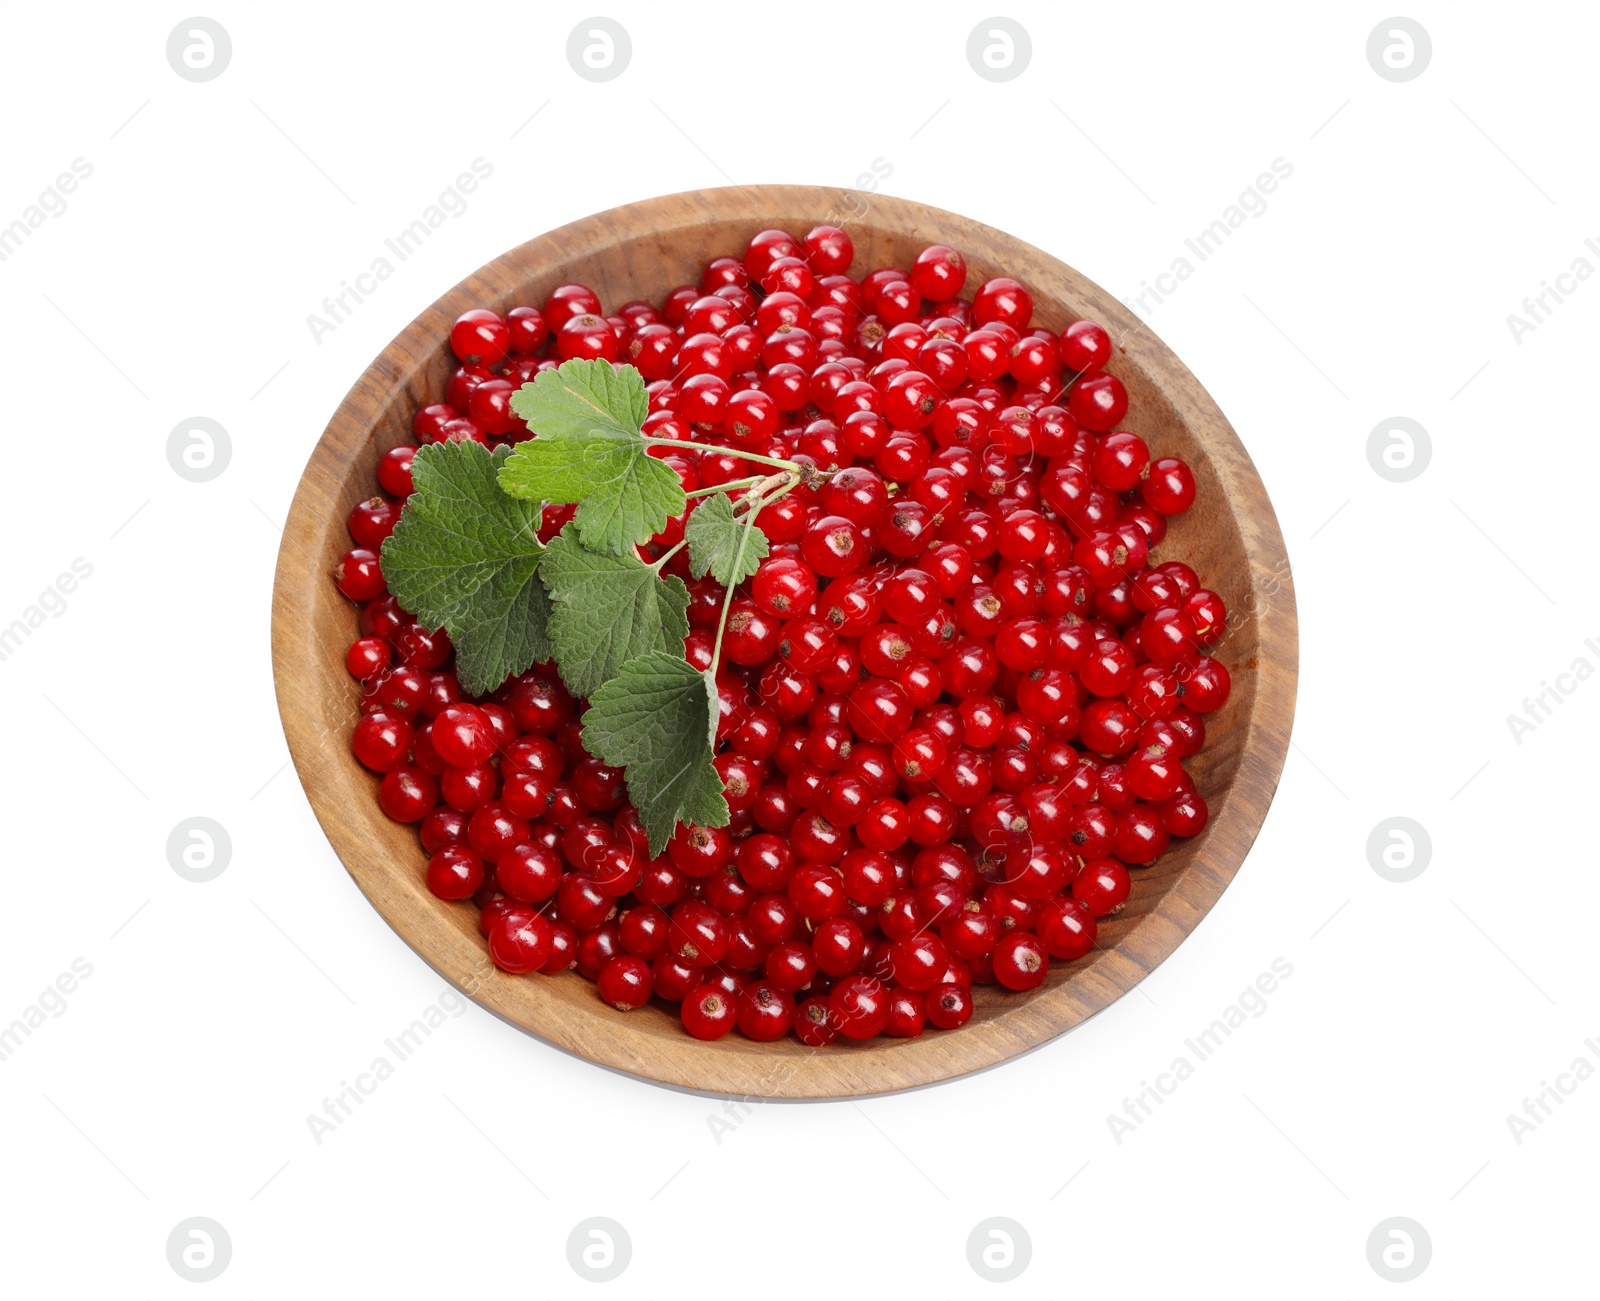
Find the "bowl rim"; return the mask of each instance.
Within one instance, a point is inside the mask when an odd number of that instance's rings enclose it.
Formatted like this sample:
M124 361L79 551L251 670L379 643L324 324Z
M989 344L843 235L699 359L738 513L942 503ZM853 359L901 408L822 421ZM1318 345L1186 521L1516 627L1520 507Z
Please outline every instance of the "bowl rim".
M311 807L341 862L389 927L454 988L507 1022L559 1049L635 1078L709 1096L832 1100L904 1091L983 1070L1044 1045L1119 999L1172 953L1214 905L1235 876L1265 821L1286 757L1296 695L1298 635L1292 572L1274 511L1252 461L1223 412L1179 358L1115 297L1065 263L1008 234L962 216L902 198L817 186L748 184L664 195L583 217L508 250L453 287L408 324L360 374L319 437L295 490L276 564L271 632L275 687L290 754ZM1130 359L1205 447L1242 540L1253 590L1268 575L1277 585L1269 605L1252 610L1257 639L1255 698L1243 728L1235 774L1192 856L1154 907L1113 945L1090 954L1066 982L1040 989L1001 1014L948 1033L801 1053L731 1037L714 1046L687 1039L672 1046L596 1000L588 1008L519 987L488 963L474 930L469 939L416 883L398 882L392 861L338 815L344 805L330 794L354 760L322 716L339 705L323 697L321 710L306 708L303 666L316 661L310 585L328 582L314 561L347 466L370 444L394 392L412 388L457 314L494 296L497 270L570 260L617 244L617 223L662 234L694 224L695 211L761 228L797 212L828 213L831 220L864 204L876 223L900 230L974 233L1004 266L1045 263L1075 310L1106 325ZM529 1016L530 1001L550 1014Z

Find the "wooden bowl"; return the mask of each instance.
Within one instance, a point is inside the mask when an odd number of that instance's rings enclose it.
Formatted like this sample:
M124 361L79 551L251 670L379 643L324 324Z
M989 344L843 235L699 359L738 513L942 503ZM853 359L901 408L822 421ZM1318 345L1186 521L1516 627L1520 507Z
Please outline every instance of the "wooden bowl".
M276 687L289 747L312 806L342 862L383 917L436 971L483 1006L553 1045L605 1066L670 1085L721 1094L786 1098L865 1096L924 1085L994 1065L1052 1039L1125 994L1193 929L1229 883L1262 825L1285 758L1295 695L1298 632L1285 546L1264 487L1231 426L1187 368L1110 294L1050 256L988 226L904 199L804 186L751 186L666 196L591 216L530 241L496 259L446 294L400 334L358 379L313 451L289 513L276 573L272 634ZM711 1044L689 1038L670 1007L653 1005L625 1015L600 1002L593 985L573 972L555 977L506 976L489 963L472 906L442 903L426 890L416 828L390 822L375 803L376 778L353 759L348 742L358 695L343 658L357 631L356 612L328 576L349 542L344 523L352 504L374 493L380 453L411 440L412 413L440 396L454 362L446 342L453 319L467 308L539 304L558 283L592 285L608 308L695 281L709 257L742 251L750 235L769 226L801 232L823 222L846 226L855 241L857 271L909 262L922 247L938 241L962 250L969 264L968 292L989 276L1013 275L1033 291L1036 323L1058 330L1082 316L1101 321L1120 343L1110 368L1131 395L1127 421L1160 454L1179 454L1196 472L1198 503L1174 522L1159 555L1186 560L1226 601L1233 625L1218 649L1234 683L1228 705L1207 719L1207 745L1188 766L1212 813L1201 836L1175 844L1153 867L1135 870L1132 897L1120 915L1101 921L1099 947L1081 961L1054 965L1045 984L1027 996L979 986L974 1017L962 1030L808 1050L793 1039L761 1045L735 1034Z

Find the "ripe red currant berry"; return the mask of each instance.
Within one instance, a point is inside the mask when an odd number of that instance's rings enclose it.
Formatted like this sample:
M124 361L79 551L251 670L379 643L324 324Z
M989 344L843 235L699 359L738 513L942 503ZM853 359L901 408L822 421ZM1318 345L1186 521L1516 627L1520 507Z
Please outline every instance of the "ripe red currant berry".
M888 996L888 1015L883 1033L895 1037L915 1037L923 1033L926 1021L923 994L901 986L891 986Z
M1057 846L1036 844L1007 855L1004 865L1008 884L1013 891L1024 898L1040 901L1049 899L1068 884L1076 863L1075 857L1069 858Z
M803 1045L814 1048L823 1047L833 1042L839 1035L839 1022L832 1010L829 997L815 996L804 1001L795 1012L794 1029L797 1037Z
M1048 973L1050 957L1043 944L1036 935L1028 932L1014 931L1001 939L996 945L993 957L993 969L996 979L1005 987L1014 991L1025 991L1037 987Z
M810 984L818 969L811 945L795 940L787 939L774 944L765 961L764 970L767 979L774 987L793 993Z
M825 818L837 827L851 827L863 819L874 800L873 790L865 780L851 772L840 772L825 783L819 808Z
M592 931L606 921L615 911L615 901L598 889L594 882L581 874L569 873L562 878L556 897L556 910L559 918L579 931Z
M576 969L586 980L596 981L602 968L613 958L621 954L620 932L614 920L607 920L598 927L579 936Z
M781 628L776 652L798 673L813 675L819 673L834 660L838 649L838 637L832 627L824 621L811 617L802 617L791 620Z
M393 637L395 648L406 665L429 671L440 668L450 656L453 648L447 634L442 629L431 632L414 623L400 628Z
M1132 884L1127 869L1120 861L1112 858L1092 858L1085 862L1072 879L1072 896L1093 916L1098 918L1120 911L1129 896Z
M893 766L902 776L921 781L932 780L944 767L948 757L948 749L942 737L931 729L917 728L905 733L894 742L892 753Z
M816 927L812 937L812 949L817 968L828 977L837 978L848 975L859 968L867 951L867 938L860 925L850 917L838 916L824 921Z
M392 532L400 517L401 504L376 496L355 504L348 517L347 524L350 534L360 547L377 551Z
M928 991L924 1003L927 1021L938 1028L948 1030L959 1028L970 1020L973 1012L973 1002L970 990L957 983L943 983Z
M559 887L563 871L561 859L554 849L535 841L525 840L502 853L496 864L496 882L513 899L528 903L540 903L554 895Z
M1035 932L1050 957L1066 961L1076 960L1093 950L1097 927L1093 916L1078 900L1057 896L1043 902L1036 919Z
M436 809L424 819L418 832L423 848L430 856L447 846L464 844L466 839L467 816L456 811L447 809Z
M847 271L853 260L853 241L843 229L829 225L819 225L808 232L802 242L802 255L817 277L837 276Z
M710 294L727 285L749 286L749 275L743 263L734 257L720 256L709 261L703 269L700 281L702 292Z
M1146 614L1163 607L1181 608L1187 600L1172 575L1159 568L1142 570L1135 578L1130 591L1130 597L1136 609Z
M1092 462L1094 474L1103 486L1115 492L1127 492L1138 486L1149 463L1149 452L1144 440L1135 434L1124 431L1109 433L1095 451Z
M542 347L549 336L549 329L539 309L529 306L517 306L506 313L505 319L509 334L510 350L515 353L528 354L535 353Z
M707 827L690 824L680 824L668 846L668 855L674 867L688 877L703 878L723 869L733 860L732 836L726 827Z
M407 445L393 447L380 458L377 473L380 485L385 491L403 499L413 492L412 468L416 447Z
M795 1004L791 993L766 981L757 981L744 989L738 999L737 1024L741 1032L748 1038L758 1042L769 1042L780 1038L787 1033L793 1024L795 1013Z
M682 1001L701 981L702 969L683 964L668 954L663 954L652 963L653 990L656 995L673 1002Z
M528 821L512 813L503 803L493 801L482 806L471 814L468 825L467 843L487 862L496 863L516 845L524 842L530 833L530 825Z
M376 695L379 706L383 711L411 717L429 700L429 679L422 671L407 665L402 665L384 676L376 685Z
M506 896L486 897L493 893L494 886L485 884L474 898L474 902L479 903L478 929L481 936L487 938L491 929L507 914L513 913L532 914L534 910Z
M573 317L586 314L600 315L601 303L595 292L586 286L575 284L563 284L554 289L540 311L550 331L558 331Z
M484 864L479 855L470 849L458 846L451 846L441 850L430 859L426 871L426 882L431 892L441 899L458 900L470 898L484 881Z
M726 921L714 908L691 899L680 903L672 910L668 932L668 953L691 966L704 967L721 961L727 950L728 937Z
M967 269L965 261L959 252L947 246L936 244L924 248L913 261L910 273L911 284L921 296L936 302L957 298L965 284Z
M949 951L941 940L930 935L921 935L893 942L890 950L889 961L894 980L909 989L921 992L928 990L938 983L949 961Z
M1208 808L1205 801L1197 792L1180 790L1159 805L1159 814L1162 824L1171 835L1188 837L1196 835L1205 827L1209 817Z
M866 849L849 850L841 862L840 868L846 895L850 901L872 908L880 906L895 892L896 878L893 863L887 853Z
M1124 694L1133 683L1136 666L1133 652L1119 640L1102 640L1094 644L1087 659L1078 671L1080 680L1090 692L1099 697L1114 697Z
M1139 625L1138 635L1140 648L1149 660L1161 667L1195 666L1200 657L1196 630L1192 619L1179 608L1164 607L1147 614ZM1194 709L1193 701L1186 701Z
M572 317L555 334L555 350L564 363L576 357L612 362L622 355L622 342L610 322L603 317L585 314Z
M665 859L651 861L647 865L634 892L639 902L665 909L684 897L688 889L689 880Z
M1112 341L1107 331L1096 323L1085 319L1070 324L1061 334L1059 352L1063 369L1073 372L1090 372L1103 368L1110 359L1112 352Z
M738 1021L737 999L719 985L704 983L692 989L682 1003L681 1017L686 1030L700 1040L717 1040L728 1033Z
M1054 335L1025 335L1011 348L1009 372L1021 385L1047 386L1053 393L1061 365Z
M476 442L486 445L488 436L474 420L463 417L449 421L441 428L438 442ZM470 395L462 397L464 405L470 405Z
M889 1008L888 990L882 982L871 976L857 975L843 978L828 995L828 1006L840 1033L848 1038L860 1040L870 1038L882 1032L888 1022Z
M751 238L744 253L743 262L751 280L758 282L765 276L774 261L780 258L801 256L805 250L793 236L783 230L769 229L760 232Z
M1152 744L1136 751L1126 762L1125 771L1128 785L1137 798L1154 803L1165 800L1176 794L1183 782L1185 775L1180 762L1164 745Z
M450 330L450 344L455 355L465 363L491 366L503 360L511 346L511 333L505 321L493 312L482 309L474 309L461 314Z
M1138 715L1122 701L1117 699L1099 699L1089 703L1082 711L1079 738L1083 745L1096 753L1110 757L1124 754L1133 748L1140 720Z
M1001 525L997 541L998 550L1004 558L1015 563L1038 560L1043 554L1050 538L1047 522L1042 515L1030 509L1023 508L1012 511Z
M761 967L770 949L769 944L757 938L747 916L741 914L731 917L729 925L729 947L723 965L736 973L754 973ZM736 884L736 889L747 896L749 892L740 884ZM730 872L723 879L732 881L734 875Z
M554 920L550 922L551 932L551 956L540 969L541 974L557 974L571 968L575 962L578 939L575 931L566 921Z
M1163 457L1150 462L1147 475L1140 489L1145 502L1164 515L1178 514L1188 509L1195 499L1196 487L1192 471L1185 462L1175 457Z
M1167 719L1179 706L1177 673L1146 663L1136 669L1126 694L1127 702L1141 717L1151 720Z
M906 805L894 798L883 798L873 805L866 817L855 828L856 835L867 849L882 852L898 849L907 842L910 832L910 819Z
M888 494L882 477L872 470L858 466L845 468L835 475L822 490L822 502L824 509L834 514L843 516L864 527L878 523L888 511Z
M980 326L999 321L1019 331L1026 328L1032 315L1033 306L1031 296L1020 283L1008 277L995 277L985 282L974 295L972 306L973 317Z
M1018 794L1031 787L1038 781L1040 774L1039 764L1032 752L1019 746L1006 745L997 748L992 764L992 775L995 786L1002 791L1013 794Z
M1189 709L1202 714L1216 711L1225 704L1231 692L1231 678L1227 669L1217 660L1201 656L1190 670L1181 675L1184 691L1184 703Z
M487 715L476 705L460 704L447 707L434 720L431 737L434 748L447 764L460 767L470 767L484 763L494 754L496 746L494 730Z
M910 728L912 709L907 691L896 683L881 679L872 679L854 689L849 696L848 717L850 725L857 735L868 741L883 744L892 744Z
M1081 426L1095 432L1107 432L1115 428L1127 413L1128 405L1127 393L1121 381L1108 374L1101 373L1078 380L1068 393L1068 410Z
M651 966L639 956L623 953L611 957L599 971L597 982L600 995L605 1002L621 1011L637 1010L648 1002L653 989L653 980Z
M358 637L344 656L344 667L350 671L350 676L369 683L389 667L390 652L388 643L382 637Z
M804 845L796 845L796 851L803 863L793 871L787 886L788 897L803 917L814 923L837 917L845 911L847 901L842 876L836 868L826 864L808 860Z
M778 650L784 629L780 620L764 611L749 598L738 598L730 604L723 645L724 656L731 663L750 666L764 663Z
M1147 553L1147 545L1141 537L1131 549L1126 538L1119 532L1101 529L1079 538L1073 548L1073 559L1086 573L1095 588L1110 588L1143 565Z
M432 811L438 801L438 787L433 777L419 767L410 766L399 768L386 774L379 788L379 804L387 816L398 822L419 822Z
M357 548L345 553L332 573L336 584L345 596L355 601L368 601L381 595L387 590L378 555L372 550L365 548Z
M894 428L915 431L921 430L931 422L943 394L932 378L918 371L908 369L893 376L886 387L883 397L883 414Z
M358 761L375 772L390 773L404 765L412 747L413 731L411 724L402 717L383 713L368 714L358 721L352 734L352 750Z
M804 258L792 255L772 259L767 270L760 280L761 287L768 295L782 292L792 294L804 300L809 298L815 289L815 277Z
M915 360L918 369L929 375L941 391L948 394L959 389L968 378L970 370L966 352L962 344L950 338L929 338L918 350ZM940 411L935 409L935 421L937 425Z
M486 936L490 958L499 969L514 974L524 974L539 970L550 961L553 950L553 935L551 922L528 908L516 908L503 913L490 928Z
M1227 610L1222 598L1216 593L1207 589L1198 589L1182 601L1181 607L1194 625L1196 641L1202 646L1209 646L1219 640L1226 631L1227 623Z
M968 901L963 903L955 916L944 921L940 927L940 936L950 953L958 958L969 959L982 957L992 952L1001 934L1000 922L993 912L977 901Z
M972 803L971 832L974 840L984 849L999 851L1013 851L1022 849L1030 843L1030 826L1026 804L1018 796L1005 792L996 792Z
M443 440L446 425L459 418L460 412L450 402L427 404L415 413L412 424L413 433L420 444L432 444Z
M590 817L578 816L567 825L559 840L563 856L575 871L582 873L588 882L602 893L610 893L602 887L619 869L611 855L613 851L622 854L625 862L634 855L630 845L613 840L613 828L604 821Z
M640 905L625 912L619 920L619 933L624 951L652 963L667 950L669 918L660 908L652 905Z
M861 567L866 559L868 547L860 528L851 520L839 515L823 515L806 527L801 543L804 560L814 573L828 577L838 577Z
M468 413L473 423L488 437L506 437L526 426L511 407L510 399L517 388L509 381L498 377L483 382L474 389L469 399Z

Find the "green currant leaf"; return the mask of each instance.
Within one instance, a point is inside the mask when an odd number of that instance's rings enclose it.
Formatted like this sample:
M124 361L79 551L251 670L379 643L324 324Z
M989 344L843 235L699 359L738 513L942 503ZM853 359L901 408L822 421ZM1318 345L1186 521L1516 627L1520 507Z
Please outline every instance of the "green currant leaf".
M553 371L543 371L511 397L511 406L542 436L581 436L599 428L622 433L638 433L648 413L648 397L642 375L632 366L617 367L603 360L575 359L563 363Z
M610 555L590 550L580 542L573 521L546 549L540 571L553 606L549 628L555 656L564 682L577 697L588 697L617 674L626 662L657 649L681 658L688 629L686 614L689 593L682 581L674 576L664 580L634 555Z
M726 588L752 577L769 551L768 539L758 526L735 517L732 501L725 492L719 492L701 501L690 514L683 532L688 543L691 573L698 579L708 572Z
M458 677L466 693L486 693L553 653L549 634L550 604L536 573L546 550L537 538L539 507L506 495L498 486L497 474L507 458L504 448L492 454L479 443L465 441L419 447L412 466L414 488L392 535L383 542L380 561L391 593L428 629L444 627L455 645Z
M680 821L709 827L726 825L730 817L722 781L712 762L718 698L710 674L697 671L678 653L653 651L622 664L620 671L593 694L584 717L582 738L586 746L610 765L623 768L631 799L647 832L651 856L662 854Z
M511 397L512 409L526 421L536 436L518 444L499 475L502 489L514 496L535 501L579 503L574 519L583 543L591 550L621 556L662 530L669 518L683 513L688 501L676 471L650 455L640 428L649 408L643 380L636 368L580 358L541 373Z

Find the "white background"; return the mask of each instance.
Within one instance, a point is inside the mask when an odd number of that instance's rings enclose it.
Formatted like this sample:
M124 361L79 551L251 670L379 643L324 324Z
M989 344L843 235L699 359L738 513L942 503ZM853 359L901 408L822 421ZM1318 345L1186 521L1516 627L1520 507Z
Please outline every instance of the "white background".
M1366 1254L1373 1226L1402 1215L1426 1228L1433 1260L1403 1296L1565 1295L1590 1290L1599 1081L1588 1080L1519 1144L1506 1120L1600 1036L1594 964L1593 683L1517 744L1505 719L1580 656L1600 666L1591 527L1597 470L1592 374L1600 287L1590 280L1518 344L1505 319L1599 238L1593 8L1430 3L1407 9L1434 43L1425 73L1395 85L1368 66L1366 38L1388 11L1371 5L1011 5L1034 47L1024 75L995 85L967 66L967 34L990 10L968 5L610 5L634 43L624 75L592 85L567 66L566 38L582 11L542 5L215 4L234 54L215 81L183 81L164 56L179 7L0 5L1 226L80 157L94 173L0 268L5 474L0 625L18 616L79 556L94 573L0 668L9 835L0 941L0 1025L82 957L94 972L0 1069L7 1132L0 1189L0 1290L15 1297L192 1296L165 1258L168 1232L193 1215L225 1226L233 1260L204 1295L789 1296L1390 1295ZM879 158L893 168L883 187L1003 227L1130 296L1280 156L1294 168L1268 205L1147 318L1230 414L1272 494L1294 564L1303 654L1294 744L1266 829L1220 905L1136 994L1031 1056L966 1081L860 1104L758 1106L718 1142L719 1102L646 1085L570 1059L469 1006L319 1146L305 1120L445 990L362 898L325 843L286 759L267 657L269 594L280 526L305 459L337 402L371 357L435 296L502 250L574 218L648 195L736 181L850 185ZM495 168L468 207L320 344L305 321L479 155ZM1224 1048L1119 1144L1107 1120L1277 957L1294 973ZM614 1285L584 1281L566 1263L568 1231L597 1214L626 1226L633 1262ZM168 831L194 814L226 826L234 856L213 883L180 880L165 858ZM167 465L168 431L193 414L221 421L233 440L227 472L195 485ZM1394 885L1368 865L1367 834L1393 814L1424 824L1434 855L1419 879ZM1367 464L1368 433L1396 414L1422 422L1434 452L1420 478L1394 485ZM991 1215L1025 1226L1032 1264L1003 1289L968 1268L967 1234Z

